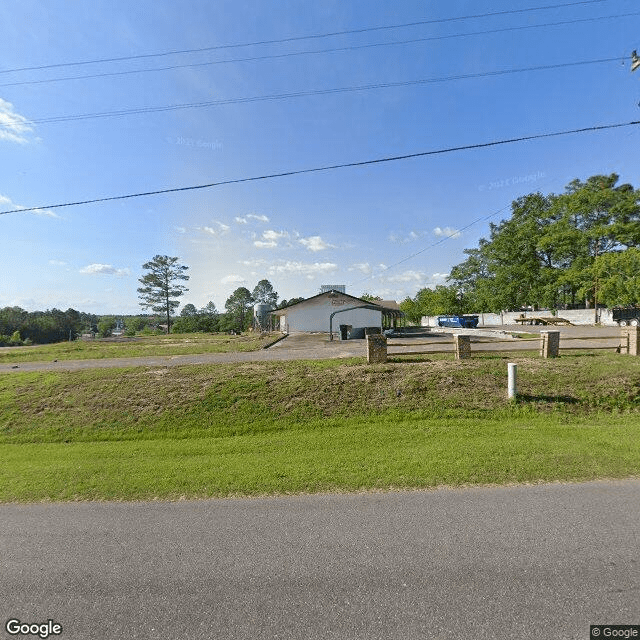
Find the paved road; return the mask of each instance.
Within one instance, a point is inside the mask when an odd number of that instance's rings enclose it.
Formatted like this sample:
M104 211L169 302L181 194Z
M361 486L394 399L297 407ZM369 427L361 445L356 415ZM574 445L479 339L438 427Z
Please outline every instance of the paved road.
M380 494L302 496L282 498L155 503L85 503L0 506L0 618L36 622L52 619L63 626L63 640L157 639L165 640L356 639L377 640L450 639L587 640L591 623L640 623L640 480ZM2 640L14 637L0 631Z
M19 372L53 370L66 371L99 368L113 368L139 366L175 366L179 365L282 360L364 357L366 353L365 340L328 341L328 334L293 334L270 348L253 352L117 358L14 363L0 363L0 372ZM620 329L615 327L561 327L561 337L582 339L567 344L582 348L606 347L612 351L619 344ZM451 335L455 330L440 331L435 331L429 338L399 339L394 342L412 342L421 343L413 347L394 348L390 353L447 350L453 353ZM475 332L484 343L476 346L484 350L537 350L539 342L519 342L515 340L505 343L489 344L486 340L491 331L479 330ZM535 334L546 327L527 327L527 332ZM522 331L522 327L504 327L508 331ZM596 335L598 340L589 340Z

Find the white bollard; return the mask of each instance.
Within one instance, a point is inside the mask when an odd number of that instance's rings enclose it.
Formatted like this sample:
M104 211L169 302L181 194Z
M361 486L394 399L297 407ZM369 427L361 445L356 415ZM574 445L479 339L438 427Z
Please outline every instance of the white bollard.
M517 394L517 363L508 363L508 399L514 399Z

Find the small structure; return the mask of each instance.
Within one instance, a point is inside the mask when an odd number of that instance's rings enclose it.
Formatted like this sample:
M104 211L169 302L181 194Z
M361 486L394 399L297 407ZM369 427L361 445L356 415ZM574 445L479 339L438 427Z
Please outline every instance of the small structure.
M332 289L287 307L270 312L275 319L276 328L285 333L298 332L330 332L330 321L334 330L340 326L351 327L348 337L355 338L365 338L365 329L377 328L382 329L396 326L403 321L404 315L399 309L355 297Z

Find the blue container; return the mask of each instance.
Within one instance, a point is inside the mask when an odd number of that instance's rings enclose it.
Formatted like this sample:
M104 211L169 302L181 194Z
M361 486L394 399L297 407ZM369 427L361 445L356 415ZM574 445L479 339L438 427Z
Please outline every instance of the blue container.
M447 316L438 316L438 326L443 327L466 328L476 328L480 318L476 315L447 315Z

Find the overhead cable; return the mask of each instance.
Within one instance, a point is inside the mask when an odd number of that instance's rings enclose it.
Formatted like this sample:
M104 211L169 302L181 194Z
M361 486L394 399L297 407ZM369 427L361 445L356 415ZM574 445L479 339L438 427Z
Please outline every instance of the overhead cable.
M34 80L17 81L0 84L0 87L5 87L54 83L78 80L95 79L107 77L121 77L153 72L161 72L189 68L197 68L217 65L281 59L304 56L346 52L383 47L397 46L483 35L490 35L500 33L568 25L637 16L640 12L628 13L537 24L508 27L463 33L424 37L395 41L370 43L358 45L302 51L297 51L284 53L191 63L178 64L156 67L71 76Z
M629 121L631 122L592 126L569 130L524 136L514 138L413 153L367 160L273 173L256 176L225 180L204 184L162 189L128 194L87 199L55 204L34 206L0 211L0 215L46 210L143 197L165 194L207 189L227 185L246 183L300 175L324 172L347 168L366 166L462 151L493 147L527 141L621 128L640 125L640 121Z
M622 57L609 58L517 68L475 73L454 75L442 77L360 85L263 95L230 98L210 101L144 107L80 114L73 114L30 119L13 119L6 117L2 124L6 125L13 124L30 125L55 123L145 114L237 104L290 99L294 98L355 92L411 86L416 86L462 80L500 76L512 74L616 62L620 61Z
M398 29L431 24L435 24L530 12L583 5L597 4L614 0L582 0L573 2L520 9L516 9L454 17L414 21L400 24L384 25L323 33L241 43L218 45L190 49L170 50L146 54L95 59L15 68L0 70L0 74L46 69L104 63L108 63L175 55L187 54L226 49L272 44L277 44L314 39L318 39L377 31Z

